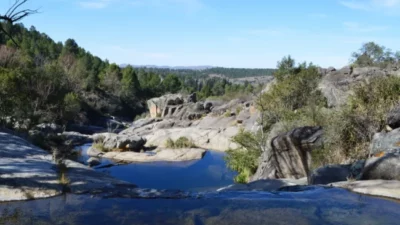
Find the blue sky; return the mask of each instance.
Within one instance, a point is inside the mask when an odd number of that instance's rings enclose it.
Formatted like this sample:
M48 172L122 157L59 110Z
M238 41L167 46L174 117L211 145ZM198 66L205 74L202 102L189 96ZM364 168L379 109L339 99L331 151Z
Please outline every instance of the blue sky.
M40 8L40 14L33 15L23 21L27 27L34 25L38 30L46 33L56 41L64 41L68 38L74 38L79 45L97 56L120 64L186 66L199 65L207 65L231 67L267 68L276 66L276 62L289 53L298 61L310 61L324 67L332 66L341 67L348 63L352 51L357 50L363 42L374 41L394 50L400 50L400 0L30 0L28 6L32 8ZM14 0L1 0L0 8L3 13Z

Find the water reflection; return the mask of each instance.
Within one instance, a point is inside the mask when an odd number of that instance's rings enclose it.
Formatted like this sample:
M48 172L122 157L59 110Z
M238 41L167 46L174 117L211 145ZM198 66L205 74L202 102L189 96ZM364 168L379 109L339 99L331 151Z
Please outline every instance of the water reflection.
M218 188L229 185L233 183L234 172L226 168L223 152L208 151L201 160L197 160L181 162L165 162L143 163L135 163L110 167L97 170L101 172L107 173L116 178L133 183L142 188L171 189L175 189L195 191L215 190ZM86 152L90 145L86 145L81 147L81 153L79 159L82 163L85 163L89 157L87 156ZM100 163L103 163L95 168L100 168L108 164L115 164L115 162L103 158Z
M165 199L148 200L144 199L101 199L84 196L68 195L55 198L25 202L4 203L0 205L1 220L0 224L82 224L86 225L111 224L227 224L316 224L383 224L387 225L398 224L398 219L400 215L400 206L397 202L366 196L357 195L344 190L332 188L333 189L319 189L298 193L258 193L252 193L253 198L243 192L224 194L220 196L213 194L210 198L177 200Z

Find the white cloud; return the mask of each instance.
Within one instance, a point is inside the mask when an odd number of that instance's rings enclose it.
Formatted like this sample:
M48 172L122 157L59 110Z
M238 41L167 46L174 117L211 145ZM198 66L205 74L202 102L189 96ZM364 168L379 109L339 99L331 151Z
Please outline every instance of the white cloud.
M400 4L400 0L372 0L372 3L378 6L388 7L392 7L399 6Z
M351 31L360 32L370 32L383 31L388 29L390 27L386 26L375 26L371 25L365 26L360 24L356 22L344 22L343 24L345 28Z
M356 10L371 11L383 11L383 12L392 14L397 12L400 8L400 0L343 0L338 2L340 3L340 4L348 8Z
M371 9L369 4L364 2L356 1L340 1L339 3L344 6L351 9L363 10L367 11Z

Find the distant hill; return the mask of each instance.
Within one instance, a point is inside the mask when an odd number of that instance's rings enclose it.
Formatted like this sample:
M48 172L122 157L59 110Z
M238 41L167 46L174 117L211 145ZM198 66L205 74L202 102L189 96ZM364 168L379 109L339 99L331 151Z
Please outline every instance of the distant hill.
M268 68L264 68L260 69L256 68L255 69L245 68L226 68L222 67L202 66L177 66L173 67L167 66L142 65L132 65L137 68L143 69L148 72L153 72L164 76L170 73L175 74L179 76L195 76L198 78L210 78L215 77L231 79L238 78L258 77L267 76L272 76L276 69ZM127 63L120 66L123 67L127 67Z
M210 66L206 65L202 66L166 66L148 65L132 65L133 67L138 68L149 68L162 69L179 70L203 70L207 69L214 68L214 66ZM123 65L119 65L123 68L130 64L121 64Z

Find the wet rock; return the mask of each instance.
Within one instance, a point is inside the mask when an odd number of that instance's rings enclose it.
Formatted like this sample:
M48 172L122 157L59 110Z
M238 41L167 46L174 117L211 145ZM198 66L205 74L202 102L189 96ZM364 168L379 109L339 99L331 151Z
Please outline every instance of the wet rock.
M323 167L314 170L310 176L310 184L314 185L319 184L327 184L335 182L345 181L349 178L351 178L351 165L331 165Z
M350 191L362 194L370 195L400 199L400 181L394 180L364 180L362 181L351 181L339 182L330 184L331 186L343 188L350 190Z
M275 179L267 179L265 180L259 180L245 184L235 184L222 188L218 189L217 191L229 192L230 191L268 191L266 192L276 191L283 187L288 186L293 186L298 184L291 182L287 180Z
M96 166L101 164L100 159L98 158L92 157L88 159L87 162L90 167Z

